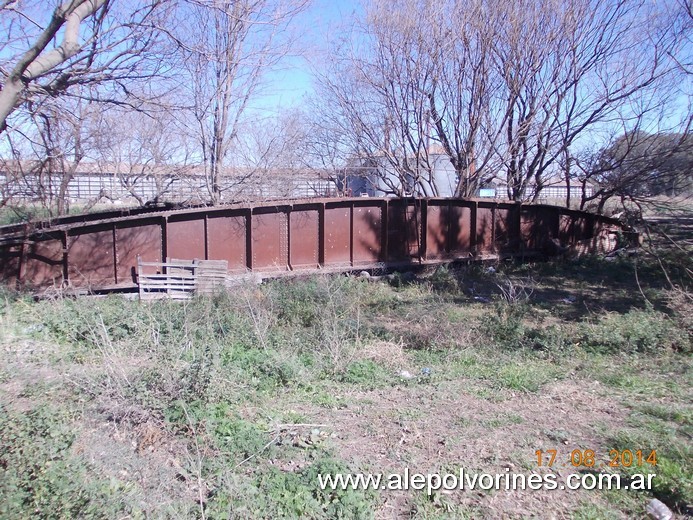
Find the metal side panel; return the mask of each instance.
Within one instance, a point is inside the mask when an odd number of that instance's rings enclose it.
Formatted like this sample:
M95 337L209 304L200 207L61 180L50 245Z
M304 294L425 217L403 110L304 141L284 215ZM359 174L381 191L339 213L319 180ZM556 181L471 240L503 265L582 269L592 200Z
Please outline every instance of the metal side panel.
M137 280L137 257L140 256L143 262L162 262L162 233L161 224L157 223L119 223L116 228L116 251L118 284L134 284ZM145 274L156 274L156 268L147 266L142 268Z
M447 239L449 219L448 221L449 205L428 204L426 216L426 260L444 260L448 255L448 243Z
M206 258L205 245L205 224L204 217L201 213L196 219L186 220L177 220L169 219L166 232L167 242L167 257L187 260L200 259L204 260Z
M317 268L319 264L319 213L317 209L309 209L307 210L294 210L289 214L290 222L290 264L293 269L300 269Z
M451 256L455 258L463 258L469 255L472 251L471 241L472 211L470 207L466 206L453 205L450 208L448 228L448 238L449 242L448 249Z
M351 262L350 249L351 232L350 213L350 207L327 207L325 211L324 233L325 237L325 248L324 255L326 267L348 266Z
M27 246L27 255L25 258L25 265L23 269L23 275L30 285L37 288L44 287L61 287L63 280L63 244L62 237L58 236L54 236L45 240L37 241L32 243Z
M479 206L477 209L477 213L476 220L477 220L476 229L477 236L476 245L477 252L481 254L493 253L493 212L491 207L483 207Z
M266 213L252 213L252 239L253 269L261 271L283 271L288 269L288 230L286 212L268 212Z
M388 262L401 262L418 261L420 248L421 234L421 215L419 210L414 204L409 204L405 201L393 201L388 206L388 241L387 239L388 252L387 256Z
M592 230L589 219L586 215L575 212L567 212L562 214L560 218L559 239L563 244L575 243L579 241L592 237Z
M228 263L228 268L229 272L243 272L247 270L246 216L242 215L227 215L215 216L217 215L208 217L208 252L210 260L226 260Z
M355 206L353 212L353 259L354 265L361 264L374 264L382 261L384 256L382 249L382 210L379 204L376 206Z
M533 251L541 249L541 245L542 237L537 235L536 231L543 228L540 216L532 207L523 207L520 213L520 231L522 247L526 250Z
M520 242L519 231L519 215L517 206L508 207L499 205L495 209L495 213L494 224L495 228L494 235L494 250L505 253L511 253L519 251Z
M541 207L525 206L521 208L520 221L520 231L522 248L526 251L536 252L545 250L549 241L557 235L556 231L558 220L558 216L557 212L549 208Z
M6 283L10 283L18 281L19 277L19 271L21 252L21 245L15 244L17 245L7 245L0 247L0 280ZM27 279L30 283L32 281Z
M68 236L68 277L72 286L84 288L94 288L115 284L115 258L114 254L113 229L88 231ZM76 229L77 233L84 229Z

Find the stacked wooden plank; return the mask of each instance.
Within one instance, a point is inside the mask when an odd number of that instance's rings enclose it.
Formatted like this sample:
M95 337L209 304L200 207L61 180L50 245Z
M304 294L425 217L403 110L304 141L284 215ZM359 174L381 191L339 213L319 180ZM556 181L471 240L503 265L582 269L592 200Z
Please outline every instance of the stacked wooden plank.
M211 294L225 286L228 269L228 262L225 260L199 260L196 265L195 273L196 277L196 283L195 292L199 294Z
M138 282L139 296L141 300L168 298L179 300L192 298L196 294L210 294L225 286L228 268L228 262L224 260L189 260L169 259L165 262L144 262L138 256Z

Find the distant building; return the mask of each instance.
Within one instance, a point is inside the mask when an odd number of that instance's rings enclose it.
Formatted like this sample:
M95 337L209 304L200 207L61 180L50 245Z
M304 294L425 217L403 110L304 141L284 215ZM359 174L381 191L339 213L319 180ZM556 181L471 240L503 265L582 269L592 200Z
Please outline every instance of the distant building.
M271 169L227 168L219 180L222 201L238 201L343 196L430 196L453 197L457 184L456 173L446 154L435 152L428 155L428 167L417 183L414 174L399 174L384 156L352 159L341 171L306 169ZM83 162L79 164L65 188L65 198L71 203L107 202L144 204L150 202L204 203L210 199L210 189L202 166L104 164ZM59 195L65 175L60 172L47 173L41 162L0 161L0 194L4 200L39 201L55 200ZM556 176L545 180L539 199L543 201L567 198L568 187L563 179ZM503 179L491 179L480 187L475 196L483 198L507 199L507 185ZM583 185L576 181L570 188L571 198L581 198ZM594 190L593 185L586 185L586 195L591 196ZM535 186L529 185L526 198L532 197Z
M210 192L203 168L199 166L182 167L158 165L123 165L88 163L81 163L65 187L65 198L74 203L99 201L119 203L137 202L141 204L152 201L189 202L203 202L209 199ZM337 186L332 175L325 171L286 169L260 170L234 168L225 170L219 181L223 200L285 199L336 196ZM0 163L0 186L3 198L26 201L44 201L58 196L65 174L58 172L46 173L39 163L23 162L8 162Z
M422 196L431 196L436 192L433 188L434 184L439 197L454 197L457 182L454 169L447 156L441 153L428 153L428 165L421 167L422 172L417 182L416 176L412 173L401 173L390 163L386 157L380 155L366 158L352 158L344 169L342 183L345 195L358 196L371 196L375 197L409 195Z
M434 189L424 181L425 192L415 183L413 175L400 175L384 156L373 157L352 159L344 170L343 180L339 184L344 186L345 194L355 196L373 196L378 197L404 194L420 196L433 194ZM441 197L452 197L455 193L458 179L455 170L446 154L437 151L428 155L429 170L421 178L431 178L437 189L437 195ZM563 177L553 176L544 180L539 199L542 200L565 199L568 192L568 186ZM503 179L494 178L482 184L475 196L482 198L508 199L507 183ZM582 198L582 184L576 179L570 186L570 198ZM532 199L536 184L530 183L527 190L527 198ZM593 185L589 184L585 188L585 196L592 196L594 189Z
M565 200L570 189L570 199L578 199L582 197L582 183L576 179L570 183L570 188L563 177L553 176L544 180L539 196L539 201L556 200ZM493 179L478 190L478 196L483 198L508 199L508 188L506 180ZM532 182L528 185L526 195L528 199L532 199L536 188L536 184ZM585 195L588 197L593 195L594 191L594 187L591 183L585 186Z
M413 177L402 177L387 161L386 157L378 156L363 159L357 158L350 160L344 169L340 185L341 191L347 196L363 196L378 197L411 194L413 189Z

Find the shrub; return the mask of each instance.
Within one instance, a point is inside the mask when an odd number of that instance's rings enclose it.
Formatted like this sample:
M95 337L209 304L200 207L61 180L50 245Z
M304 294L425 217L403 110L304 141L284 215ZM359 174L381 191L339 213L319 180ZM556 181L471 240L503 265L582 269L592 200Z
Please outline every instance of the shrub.
M483 336L483 343L489 342L503 349L515 350L525 346L525 336L526 328L524 324L524 319L529 310L526 304L518 303L510 303L503 301L495 303L493 313L485 313L481 320L480 329Z
M296 282L288 285L290 292L280 292L277 306L282 308L280 315L285 323L291 323L286 315L287 309L298 310L299 322L302 327L309 327L299 348L300 352L307 354L316 362L316 367L327 374L334 375L343 374L347 367L357 356L358 351L362 348L362 328L361 315L362 307L361 282L344 277L318 277L305 282Z
M118 516L126 508L118 496L119 482L105 482L89 474L89 468L85 461L72 454L70 450L76 437L69 426L69 416L43 405L24 414L6 409L0 404L0 516L7 518L105 518Z
M631 310L624 314L610 314L596 323L585 324L580 339L580 344L585 348L592 351L604 353L615 353L619 352L630 353L654 353L660 351L672 349L681 349L686 350L691 347L687 344L688 339L684 337L674 323L663 314L650 308L645 310Z
M526 344L536 350L544 352L550 355L559 356L572 350L575 341L572 333L566 329L566 325L561 326L553 325L542 328L533 328L527 331L526 336Z
M361 385L371 388L379 387L390 383L390 374L384 368L373 361L367 359L355 361L349 364L341 378L343 382Z
M454 294L458 292L459 288L459 283L455 272L446 266L439 266L433 273L428 280L433 290L438 292Z
M284 280L271 283L268 290L277 310L277 316L280 323L287 325L297 325L308 328L319 325L321 310L331 297L334 292L345 288L346 283L344 278L339 283L325 277L312 277L304 280Z

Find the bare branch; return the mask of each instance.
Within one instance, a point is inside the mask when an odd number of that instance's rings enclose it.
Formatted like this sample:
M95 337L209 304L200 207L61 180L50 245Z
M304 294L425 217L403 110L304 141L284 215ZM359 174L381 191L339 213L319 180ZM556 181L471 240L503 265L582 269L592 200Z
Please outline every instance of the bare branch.
M106 0L71 0L56 8L48 25L39 36L35 42L24 54L19 60L6 80L0 93L0 132L5 131L7 118L20 102L22 94L29 83L67 60L78 53L82 46L78 43L79 27L85 18L92 15L106 4ZM63 40L59 47L43 55L42 54L49 43L64 26Z

